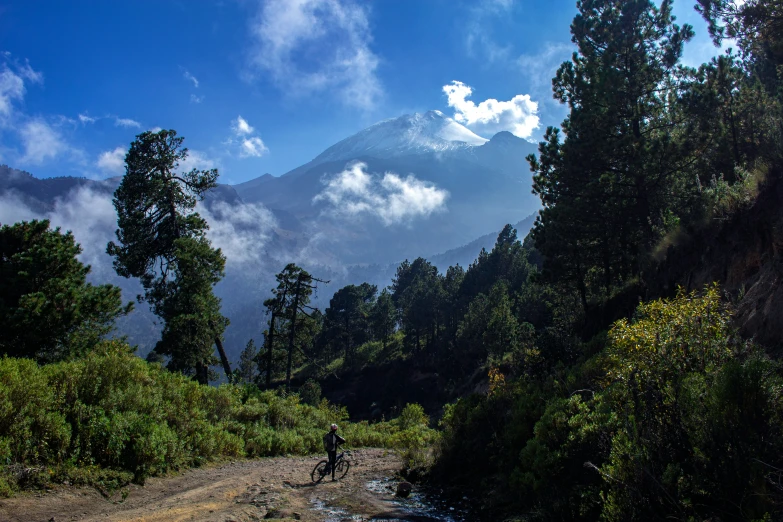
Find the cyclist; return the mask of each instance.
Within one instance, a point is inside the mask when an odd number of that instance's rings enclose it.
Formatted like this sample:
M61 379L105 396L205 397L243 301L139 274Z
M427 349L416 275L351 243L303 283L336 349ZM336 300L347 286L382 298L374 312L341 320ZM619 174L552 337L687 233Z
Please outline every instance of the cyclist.
M324 448L328 455L329 463L327 469L327 474L330 470L331 472L333 482L335 479L335 467L338 445L345 443L345 439L337 434L338 426L334 423L330 425L330 430L323 438Z

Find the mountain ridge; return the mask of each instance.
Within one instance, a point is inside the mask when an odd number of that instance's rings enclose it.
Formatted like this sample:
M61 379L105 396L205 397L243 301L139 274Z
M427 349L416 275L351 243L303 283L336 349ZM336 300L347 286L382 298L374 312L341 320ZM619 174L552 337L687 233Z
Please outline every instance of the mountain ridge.
M469 147L480 146L489 141L479 136L439 111L432 110L425 113L414 113L384 120L370 126L338 142L314 158L314 164L330 161L350 159L357 156L369 156L383 158L430 152L441 152Z

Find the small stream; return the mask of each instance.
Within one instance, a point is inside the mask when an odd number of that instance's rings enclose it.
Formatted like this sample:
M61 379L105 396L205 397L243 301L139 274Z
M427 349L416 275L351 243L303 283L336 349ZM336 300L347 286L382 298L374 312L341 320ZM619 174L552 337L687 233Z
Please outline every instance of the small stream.
M407 498L402 498L394 496L398 481L388 478L371 480L365 484L366 490L374 494L388 506L387 512L369 519L361 515L350 513L344 509L327 505L324 500L313 500L313 508L326 516L324 522L374 521L397 522L463 522L468 519L462 516L462 509L451 506L435 493L415 487Z

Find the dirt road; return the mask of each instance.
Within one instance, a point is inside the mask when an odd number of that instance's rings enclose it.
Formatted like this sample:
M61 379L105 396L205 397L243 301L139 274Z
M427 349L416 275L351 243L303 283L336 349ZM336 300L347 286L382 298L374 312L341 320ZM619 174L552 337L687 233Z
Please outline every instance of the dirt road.
M355 450L351 457L352 467L345 478L336 482L326 481L315 486L311 483L309 473L320 458L275 458L240 461L219 466L190 470L174 477L149 479L144 487L131 486L125 500L119 492L107 500L94 489L61 487L47 493L24 493L10 499L0 500L0 520L9 522L124 521L154 522L175 521L245 522L265 519L289 519L309 521L340 520L405 519L405 515L397 513L391 503L391 492L370 492L365 487L368 481L393 476L400 466L400 460L395 455L380 449Z

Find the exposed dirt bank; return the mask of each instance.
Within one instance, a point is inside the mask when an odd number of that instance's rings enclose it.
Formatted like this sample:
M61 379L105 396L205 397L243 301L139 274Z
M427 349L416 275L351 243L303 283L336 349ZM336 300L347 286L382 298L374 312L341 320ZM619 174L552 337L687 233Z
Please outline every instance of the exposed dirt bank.
M400 460L392 453L378 449L355 450L349 459L353 465L346 477L336 483L328 480L314 486L310 479L310 472L321 457L296 457L249 460L187 471L178 476L149 479L145 486L131 486L125 499L118 492L109 500L92 488L59 487L44 493L27 492L10 499L0 500L0 520L9 522L88 521L139 521L147 522L170 521L190 521L241 522L268 519L295 519L307 521L322 521L328 518L323 506L335 506L354 515L353 521L386 518L404 519L405 515L396 513L389 493L370 492L364 487L369 481L391 476L400 468Z

